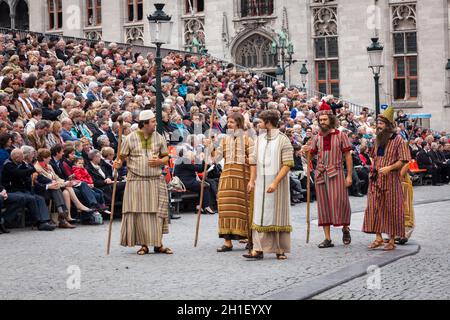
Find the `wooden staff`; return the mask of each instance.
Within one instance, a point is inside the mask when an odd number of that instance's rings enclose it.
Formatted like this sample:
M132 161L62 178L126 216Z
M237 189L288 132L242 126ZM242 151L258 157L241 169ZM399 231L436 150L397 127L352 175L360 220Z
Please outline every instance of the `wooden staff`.
M115 168L114 171L114 180L111 205L111 210L109 228L108 234L107 249L107 255L111 254L110 253L111 238L113 221L115 208L115 200L117 188L118 176L118 172ZM120 117L116 120L119 122L119 127L118 148L118 155L117 157L120 161L120 153L122 141L123 123L123 119L124 118Z
M307 245L309 243L310 235L310 214L311 186L311 165L310 167L311 159L311 154L312 153L308 152L307 157L307 236L306 241Z
M242 135L242 143L244 155L244 161L243 165L244 169L244 174L243 178L244 182L245 207L246 208L247 224L247 237L249 246L249 250L251 253L252 242L252 238L251 223L252 223L250 215L249 203L249 195L247 187L248 185L247 175L246 154L245 138Z
M201 183L200 198L199 208L197 214L197 218L196 231L195 238L194 247L197 247L199 231L201 214L203 202L204 194L204 188L206 176L208 172L208 165L205 160L205 163L204 170ZM211 140L213 128L212 130L215 113L216 107L217 98L215 100L212 107L210 119L210 123L209 138L207 139Z

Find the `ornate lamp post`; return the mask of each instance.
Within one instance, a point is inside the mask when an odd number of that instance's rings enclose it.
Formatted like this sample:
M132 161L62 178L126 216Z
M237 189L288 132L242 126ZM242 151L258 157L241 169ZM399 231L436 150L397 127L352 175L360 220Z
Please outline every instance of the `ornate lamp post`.
M376 118L380 113L380 105L379 82L379 77L381 69L383 66L382 62L382 58L383 46L378 42L378 38L376 37L371 39L372 41L371 45L367 49L369 61L369 68L371 68L374 76L375 84L375 98Z
M154 4L156 10L153 14L148 16L149 23L150 27L150 32L151 42L156 45L156 56L155 61L157 65L156 80L156 96L157 94L156 105L157 130L161 135L163 131L162 122L162 99L161 76L162 69L161 66L162 59L160 49L163 44L169 44L170 42L172 32L173 24L171 20L171 16L168 16L163 10L165 4L159 3Z
M303 91L306 91L306 86L308 73L309 73L306 67L307 61L305 60L302 67L300 71L302 86L303 84Z
M292 42L287 39L287 34L283 31L278 32L278 42L273 41L271 47L271 53L276 56L278 62L279 60L279 54L281 57L281 65L278 64L276 72L277 76L283 76L283 82L286 82L286 68L290 67L293 64L297 62L297 60L293 60L292 57L294 53L294 48Z

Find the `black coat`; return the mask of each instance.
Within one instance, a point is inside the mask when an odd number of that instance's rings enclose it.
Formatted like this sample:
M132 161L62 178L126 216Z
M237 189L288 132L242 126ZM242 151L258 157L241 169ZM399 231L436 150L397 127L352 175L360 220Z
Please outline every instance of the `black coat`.
M422 149L417 154L417 161L419 168L425 168L431 166L433 166L433 162L431 157L429 153Z
M86 162L85 167L88 172L91 176L93 180L95 188L102 188L109 185L104 181L108 178L112 179L111 178L113 177L108 176L106 172L103 171L103 167L102 170L106 176L104 178L93 166L90 161L88 162Z
M176 162L174 172L174 176L177 176L186 186L189 185L194 184L197 180L197 172L203 172L204 168L204 163L200 165L196 164L191 164L189 160L185 158L178 158Z
M63 160L60 161L59 164L52 158L50 161L50 164L57 176L64 180L67 180L68 178L62 166Z
M45 191L45 185L46 183L38 178L35 185L32 187L32 182L31 175L37 171L33 166L23 163L17 164L11 161L12 160L7 160L4 165L3 169L2 178L2 185L9 193L14 192L34 192L35 190L39 193Z
M47 107L43 107L42 110L42 119L52 121L57 121L59 116L62 114L62 110L54 110Z

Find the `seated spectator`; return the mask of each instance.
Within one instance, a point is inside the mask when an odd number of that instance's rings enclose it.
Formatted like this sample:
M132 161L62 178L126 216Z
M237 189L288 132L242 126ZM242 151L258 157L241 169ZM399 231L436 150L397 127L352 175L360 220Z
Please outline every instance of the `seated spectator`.
M439 178L440 174L438 166L433 161L430 153L431 149L427 142L425 141L423 142L422 143L422 148L417 154L417 163L420 169L427 169L427 171L432 177L432 185L441 185L439 182Z
M57 224L59 228L71 229L76 228L68 222L67 219L69 213L65 201L65 196L62 191L57 181L49 178L44 175L40 174L37 170L36 166L38 163L34 163L36 158L36 152L33 148L28 146L21 147L24 157L24 162L29 168L34 167L38 175L35 183L41 187L33 189L39 195L46 199L50 199L54 202L58 217L55 219L51 219ZM68 193L65 195L69 196ZM70 203L70 197L69 200Z
M28 134L28 139L30 146L34 148L36 150L46 147L46 143L45 139L50 130L50 124L52 123L46 120L41 120L36 123L35 128L35 129Z
M43 100L42 117L42 119L52 121L56 121L62 113L63 111L59 109L55 109L52 99L48 97Z
M58 144L62 144L65 142L64 141L61 135L62 128L62 124L58 121L55 121L51 123L51 124L49 132L45 138L46 143L46 147L49 148L49 149Z
M31 118L28 122L25 127L25 132L27 135L32 133L35 129L35 124L41 120L42 120L42 110L40 109L33 109L31 112Z
M73 146L68 146L64 147L60 145L56 145L51 149L52 157L50 164L57 176L65 181L73 181L73 188L77 197L82 203L86 207L80 207L76 204L78 209L84 212L92 212L93 209L101 209L102 206L97 201L95 192L84 182L76 181L73 175L72 170L72 162L76 159L75 154Z
M8 133L3 133L1 134L0 135L0 175L1 173L1 169L3 166L4 162L10 158L11 149L13 141L12 140L12 135Z
M445 158L441 152L439 152L439 147L438 143L434 142L432 143L431 144L431 150L429 153L434 165L436 165L438 169L439 173L439 182L444 183L448 183L448 178L449 166Z
M80 139L73 133L72 129L73 127L73 123L71 119L67 118L63 120L62 120L61 124L62 124L61 136L64 142L71 141L77 141Z
M73 166L72 168L74 179L81 182L85 182L89 187L95 194L96 199L100 206L99 209L102 209L104 212L107 207L105 203L104 193L99 189L95 188L94 184L93 179L85 168L84 165L84 159L82 158L76 158L73 162Z
M2 174L2 184L8 194L8 196L17 199L16 197L20 198L20 202L27 208L35 223L40 231L53 231L56 227L55 225L50 223L50 217L46 203L44 198L35 193L35 189L40 187L36 180L38 175L36 172L35 168L24 163L24 156L22 150L18 149L14 149L11 153L11 158L5 162Z
M113 190L114 178L112 175L108 175L107 168L103 165L102 167L102 157L100 151L96 150L89 151L88 157L90 161L86 165L86 169L89 174L93 180L94 187L101 190L103 193L108 204L110 204L112 200L112 194ZM125 189L125 182L117 182L117 191L116 198L119 202L123 198L123 194Z
M201 165L193 164L194 158L194 153L190 151L185 151L182 147L178 154L179 157L175 160L174 176L178 177L189 191L199 193L201 188L201 183L198 179L197 174L203 172L204 168L204 161ZM204 193L204 197L202 205L202 212L208 214L215 214L215 213L210 206L211 204L211 199L210 186L205 184Z
M50 150L46 149L40 149L38 152L37 159L38 161L35 165L36 171L43 176L52 181L58 183L58 187L63 191L64 201L65 206L67 209L67 221L70 223L76 221L70 216L71 206L72 201L78 210L82 212L93 213L95 210L88 208L81 203L76 194L73 187L81 182L74 180L66 181L59 177L55 172L51 164L52 159L52 155Z
M12 148L21 148L25 143L22 136L18 133L18 132L12 131L11 135L12 139Z

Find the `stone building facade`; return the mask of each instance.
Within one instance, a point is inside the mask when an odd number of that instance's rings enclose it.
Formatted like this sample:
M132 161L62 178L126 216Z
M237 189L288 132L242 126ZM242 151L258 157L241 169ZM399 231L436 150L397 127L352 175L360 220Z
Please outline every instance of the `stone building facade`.
M286 78L289 83L300 85L301 80L299 72L304 61L309 72L306 87L310 90L334 94L361 105L374 106L374 82L372 73L368 66L367 46L371 43L371 38L377 36L384 49L380 83L381 103L403 109L408 113L432 114L430 126L438 130L450 129L450 70L445 69L450 55L449 43L450 31L450 0L32 0L1 0L0 5L8 4L11 13L17 17L16 6L19 2L29 4L29 30L126 43L151 45L146 15L153 14L155 2L166 2L164 11L172 16L174 23L172 43L164 47L183 50L195 50L199 46L204 46L211 55L274 75L281 60L280 54L273 55L271 48L274 41L279 44L279 33L286 34L286 42L293 45L293 59L298 61L286 69ZM0 22L4 26L5 15L2 11Z

